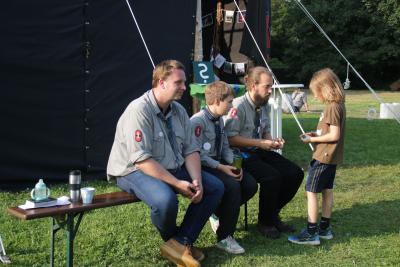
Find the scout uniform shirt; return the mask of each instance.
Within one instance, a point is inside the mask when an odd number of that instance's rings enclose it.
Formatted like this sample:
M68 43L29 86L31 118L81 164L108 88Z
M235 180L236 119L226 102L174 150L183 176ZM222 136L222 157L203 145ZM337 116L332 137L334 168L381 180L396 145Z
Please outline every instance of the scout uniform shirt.
M125 176L136 170L135 163L141 161L152 158L159 163L166 169L173 170L179 168L184 162L184 157L198 150L193 141L193 136L190 127L190 121L185 109L178 103L174 101L170 106L169 111L165 118L156 101L152 90L149 90L140 97L131 102L121 116L118 122L114 141L109 158L107 169L108 178L113 177Z
M317 128L318 135L324 135L328 133L330 125L334 125L340 127L340 137L337 142L315 143L315 150L313 154L313 158L324 164L340 164L343 162L344 146L345 119L346 115L345 103L329 103L321 114Z
M228 115L224 116L225 126L225 130L228 137L232 137L238 135L247 138L262 139L264 135L270 132L270 118L269 120L270 108L268 104L266 104L258 108L256 106L252 101L247 91L246 94L233 100L233 107Z
M207 107L199 112L193 115L190 120L195 137L194 136L195 143L198 149L200 149L200 156L202 165L208 167L212 168L216 168L222 159L228 164L232 164L233 160L233 151L229 147L228 139L224 131L223 118L215 118L209 111Z

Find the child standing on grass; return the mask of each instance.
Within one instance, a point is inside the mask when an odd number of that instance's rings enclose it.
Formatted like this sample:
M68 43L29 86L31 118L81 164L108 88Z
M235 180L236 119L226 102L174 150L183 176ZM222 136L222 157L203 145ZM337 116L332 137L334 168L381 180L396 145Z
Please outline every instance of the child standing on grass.
M333 184L336 172L337 164L341 164L343 160L345 120L346 114L344 92L340 81L336 74L329 68L326 68L314 73L309 86L315 98L316 98L327 105L320 117L316 132L308 133L300 136L303 143L315 143L315 149L310 166L306 185L308 213L308 221L307 228L303 230L297 235L293 236L289 236L288 240L293 243L299 244L320 245L320 239L333 239L332 227L330 225L333 203ZM318 213L318 197L317 193L322 193L322 216L318 227L317 223Z

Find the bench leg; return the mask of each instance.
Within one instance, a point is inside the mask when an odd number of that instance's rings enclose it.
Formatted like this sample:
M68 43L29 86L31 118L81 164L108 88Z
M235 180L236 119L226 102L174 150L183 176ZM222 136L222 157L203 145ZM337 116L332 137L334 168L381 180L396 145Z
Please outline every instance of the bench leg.
M79 214L67 214L66 218L59 218L53 217L52 221L51 242L50 267L54 267L54 237L56 232L61 229L65 230L66 234L66 267L73 267L73 261L74 249L73 251L74 240L84 213L80 212L76 224L75 221L75 216Z
M50 242L51 247L50 258L50 266L53 267L54 267L54 240L56 232L60 229L60 227L57 223L54 217L52 218L51 231L51 238Z

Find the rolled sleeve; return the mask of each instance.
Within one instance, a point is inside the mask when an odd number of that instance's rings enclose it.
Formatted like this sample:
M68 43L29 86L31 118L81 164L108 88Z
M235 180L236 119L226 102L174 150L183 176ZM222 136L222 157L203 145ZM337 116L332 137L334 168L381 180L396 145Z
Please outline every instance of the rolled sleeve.
M232 164L233 160L233 152L229 145L229 143L226 135L224 135L223 145L222 152L222 157L228 164Z
M185 113L183 117L183 125L182 125L185 131L185 140L183 148L183 153L184 157L185 157L195 152L200 152L200 148L199 148L197 143L196 142L194 132L192 129L191 123L187 114Z
M213 158L202 153L201 152L200 157L202 165L208 167L216 169L220 162L214 159Z

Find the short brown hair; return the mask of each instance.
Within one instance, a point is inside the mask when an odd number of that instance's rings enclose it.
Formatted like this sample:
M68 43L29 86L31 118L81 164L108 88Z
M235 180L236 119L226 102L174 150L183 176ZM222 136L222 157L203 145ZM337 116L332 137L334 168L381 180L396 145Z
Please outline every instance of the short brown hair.
M212 83L207 85L205 90L205 94L206 104L208 105L212 105L216 103L218 102L216 101L222 101L226 99L226 98L230 96L234 96L234 92L230 85L222 81L216 81Z
M251 85L255 84L255 85L259 84L261 75L264 74L265 74L273 78L272 73L266 68L261 66L257 66L248 70L248 72L246 76L245 77L245 81L246 87L247 89L251 87Z
M170 75L174 69L179 69L185 71L184 65L180 62L176 60L165 60L156 65L156 66L153 71L152 82L152 87L154 88L158 85L158 81L160 80L164 80Z
M343 88L341 82L336 74L329 68L324 68L314 73L310 82L309 86L312 91L320 93L323 102L328 103L333 102L340 103L345 101L345 96Z

